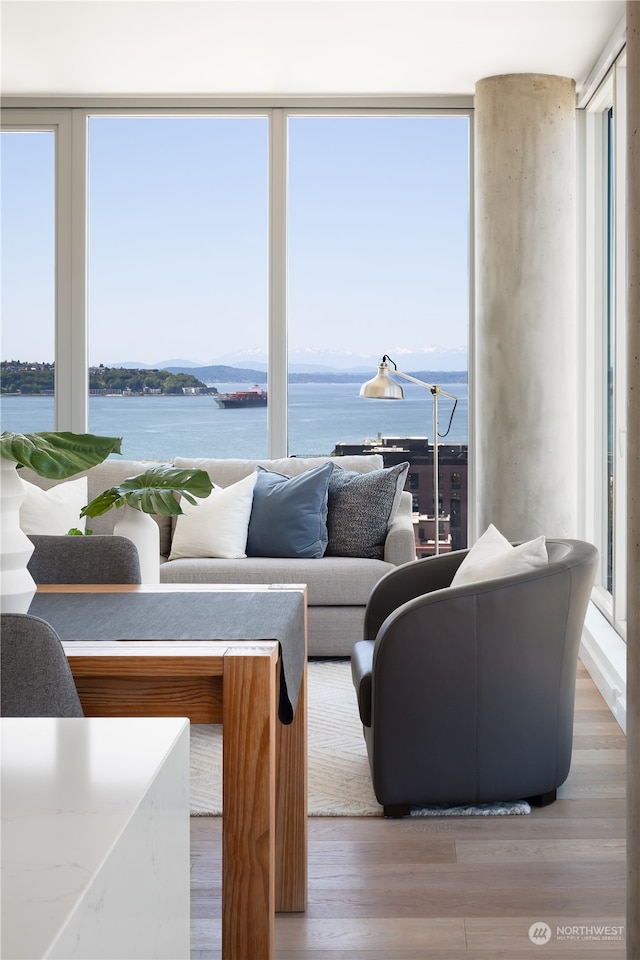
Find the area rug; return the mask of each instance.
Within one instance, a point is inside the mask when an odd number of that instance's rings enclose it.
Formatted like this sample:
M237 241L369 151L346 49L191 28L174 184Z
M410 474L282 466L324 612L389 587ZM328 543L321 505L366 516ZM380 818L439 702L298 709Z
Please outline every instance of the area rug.
M310 661L308 672L308 816L327 817L382 817L382 807L378 804L373 791L365 743L348 660ZM220 725L191 725L191 813L195 816L213 816L222 814L221 783L222 734ZM411 816L474 816L521 815L531 812L528 803L521 802L513 804L483 804L476 807L429 807L412 809Z

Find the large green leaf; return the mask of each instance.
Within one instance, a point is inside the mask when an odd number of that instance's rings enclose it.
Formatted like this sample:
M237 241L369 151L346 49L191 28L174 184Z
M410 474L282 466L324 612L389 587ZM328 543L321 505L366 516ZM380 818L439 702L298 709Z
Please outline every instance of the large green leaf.
M65 479L98 464L107 458L110 453L121 453L121 438L103 437L90 434L78 434L70 432L46 432L27 434L3 432L0 438L0 456L32 469L38 475L51 479Z
M183 512L176 494L184 497L191 505L196 503L196 497L202 499L207 497L212 489L212 483L206 471L197 469L179 469L164 465L150 468L141 475L127 479L120 485L110 488L96 497L81 510L81 517L98 517L112 508L118 508L126 504L148 514L177 515Z

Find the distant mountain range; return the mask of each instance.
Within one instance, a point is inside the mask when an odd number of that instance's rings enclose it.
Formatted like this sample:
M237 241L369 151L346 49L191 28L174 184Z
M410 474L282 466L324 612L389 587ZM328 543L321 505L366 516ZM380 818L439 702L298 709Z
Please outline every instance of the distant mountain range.
M142 369L165 369L174 372L189 372L204 380L216 378L223 381L244 380L264 381L267 369L266 355L260 350L248 350L197 363L189 359L169 359L150 364L138 361L122 361L105 364L111 367L118 367ZM306 349L290 351L289 374L313 374L319 378L350 375L365 376L369 373L373 376L382 356ZM435 347L421 350L409 350L404 348L390 349L389 354L401 370L412 373L428 370L433 373L452 372L467 373L467 352L465 348L445 348Z
M210 386L217 383L229 383L266 384L266 370L213 364L208 366L186 367L158 365L158 369L174 374L190 374ZM371 368L363 370L340 371L332 370L319 370L303 372L289 371L289 383L361 383L375 374ZM467 371L419 371L408 371L414 376L427 382L452 383L467 382ZM150 369L146 367L135 367L142 370ZM120 365L124 370L130 368Z

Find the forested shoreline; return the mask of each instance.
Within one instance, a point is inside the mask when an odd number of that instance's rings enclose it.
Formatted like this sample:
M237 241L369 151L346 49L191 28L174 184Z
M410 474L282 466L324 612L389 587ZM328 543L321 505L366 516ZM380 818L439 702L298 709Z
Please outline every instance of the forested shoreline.
M135 369L106 367L102 366L89 368L89 392L98 392L134 395L158 394L163 395L176 395L197 390L201 392L208 389L205 383L191 374L179 373L158 369ZM0 366L0 388L3 395L23 395L54 394L54 363L23 363L19 361L3 361Z

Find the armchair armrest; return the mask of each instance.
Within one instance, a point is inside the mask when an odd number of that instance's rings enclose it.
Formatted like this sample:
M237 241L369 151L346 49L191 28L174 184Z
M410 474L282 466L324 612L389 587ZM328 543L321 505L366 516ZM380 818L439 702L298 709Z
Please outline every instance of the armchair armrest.
M356 643L353 648L351 658L351 670L353 683L356 691L361 721L366 726L371 726L372 674L374 647L374 641L363 640Z
M457 570L468 551L464 550L421 559L403 564L387 574L377 583L370 595L365 612L364 627L364 635L366 639L374 640L383 621L402 604L424 594L449 587Z
M396 514L388 529L384 549L384 560L397 566L416 559L415 537L411 510L412 500L409 492L403 490Z

